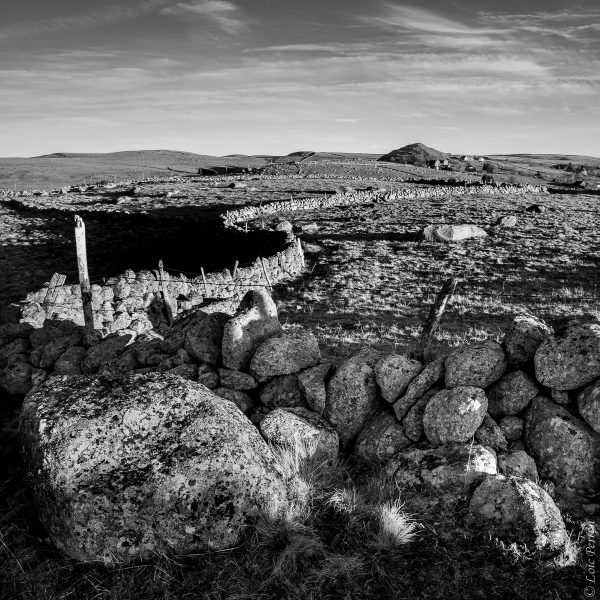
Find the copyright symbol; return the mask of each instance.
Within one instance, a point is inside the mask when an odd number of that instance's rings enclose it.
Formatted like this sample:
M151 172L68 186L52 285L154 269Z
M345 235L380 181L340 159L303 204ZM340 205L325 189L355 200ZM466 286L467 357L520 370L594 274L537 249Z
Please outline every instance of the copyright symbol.
M589 598L594 597L596 592L594 587L590 586L586 586L584 589L584 593L585 597Z

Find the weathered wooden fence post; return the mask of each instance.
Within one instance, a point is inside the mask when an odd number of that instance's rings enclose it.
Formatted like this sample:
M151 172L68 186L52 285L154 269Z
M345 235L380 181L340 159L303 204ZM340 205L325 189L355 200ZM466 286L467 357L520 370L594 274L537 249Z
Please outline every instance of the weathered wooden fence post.
M260 257L260 261L264 275L266 279L269 289L273 290L272 289L272 285L269 277L262 257Z
M208 292L207 283L204 270L202 266L200 269L203 282L205 297L209 296L208 295Z
M85 225L80 215L75 215L75 235L79 280L80 284L86 334L88 344L93 343L94 333L94 316L92 302L92 296L88 271L86 245Z
M416 345L415 350L411 353L411 357L417 360L424 361L431 359L431 348L433 336L438 328L447 306L448 302L454 293L458 282L455 278L450 278L444 284L437 296L423 327L420 337Z
M234 266L232 274L232 278L234 281L237 273L237 270L239 265L239 261L237 260L236 259Z
M159 282L166 310L168 323L169 326L172 326L174 321L174 312L166 281L163 262L162 260L159 260L158 266L159 272Z

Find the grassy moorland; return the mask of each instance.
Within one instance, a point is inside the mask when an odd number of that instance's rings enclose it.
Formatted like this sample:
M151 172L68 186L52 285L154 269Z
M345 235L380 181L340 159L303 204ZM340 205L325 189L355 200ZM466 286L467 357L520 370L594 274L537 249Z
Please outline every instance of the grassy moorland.
M400 489L376 471L345 459L331 469L302 463L293 452L281 455L282 466L299 476L298 491L309 499L283 515L264 513L237 547L225 552L156 558L154 562L117 568L78 564L57 554L36 518L18 451L18 406L13 403L0 412L0 599L146 600L215 599L458 599L497 598L568 600L583 597L586 519L569 509L562 511L573 543L568 555L546 563L517 545L508 545L466 524L467 501L438 502L419 489ZM461 280L436 339L435 352L489 337L497 339L516 312L529 311L552 322L565 318L600 318L597 278L599 212L597 195L589 193L558 193L539 197L479 196L398 201L283 215L299 230L314 223L315 227L301 234L307 254L307 270L299 279L276 286L274 293L283 323L301 323L316 333L324 354L337 360L362 345L399 352L410 348L441 283L451 275ZM248 180L246 188L229 189L210 179L190 179L183 182L142 184L142 193L116 205L125 188L34 199L34 209L12 200L1 200L0 304L22 297L59 271L75 277L71 232L73 211L85 212L89 217L88 244L97 258L91 279L137 261L145 254L135 247L142 240L160 254L173 253L167 266L175 269L191 259L206 264L204 255L195 259L192 244L178 244L174 233L195 215L198 228L186 226L185 233L194 243L213 222L208 217L231 207L331 192L341 185L394 188L406 185L400 178L470 178L474 175L375 162L374 158L311 154L296 160L281 160L268 170L295 177ZM488 228L506 214L518 217L515 228L491 230L490 237L450 246L419 241L418 230L431 223L472 223ZM139 177L117 157L97 179L122 179L125 171ZM199 164L193 156L174 164L191 169ZM37 173L25 170L21 181L36 181ZM88 166L70 167L74 180ZM545 212L526 211L533 204L543 205Z

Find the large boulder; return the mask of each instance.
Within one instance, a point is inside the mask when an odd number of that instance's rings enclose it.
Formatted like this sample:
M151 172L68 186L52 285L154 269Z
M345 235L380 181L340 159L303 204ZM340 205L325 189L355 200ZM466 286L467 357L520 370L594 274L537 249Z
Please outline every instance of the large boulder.
M222 349L223 365L227 368L235 370L245 370L249 365L254 352L262 342L281 333L282 329L278 319L277 308L274 302L265 290L251 290L244 297L236 313L225 325L223 335Z
M331 462L336 459L339 448L339 440L337 432L323 419L313 411L303 408L277 408L270 412L260 421L259 428L265 439L274 445L290 447L309 452L308 458L313 459L317 462Z
M405 434L403 426L397 420L394 414L386 412L382 412L373 416L367 423L356 439L354 449L355 454L363 460L367 462L378 464L385 464L396 454L401 450L409 446L412 442Z
M312 333L301 328L297 328L283 333L280 337L272 338L262 343L257 349L250 363L250 371L254 377L260 381L276 376L296 373L302 370L319 364L321 356L317 340Z
M446 387L453 388L460 386L473 386L481 388L485 388L498 379L505 373L507 364L504 352L499 343L488 340L452 352L447 358L445 364L445 377Z
M298 381L300 389L304 395L308 404L317 414L322 415L325 408L327 396L327 385L331 373L333 369L332 363L327 362L305 370L298 374Z
M433 444L446 444L452 442L464 442L470 440L482 423L487 411L487 397L482 389L470 386L461 386L456 388L439 392L431 398L425 409L423 417L424 432L428 440Z
M457 492L466 491L474 482L479 481L487 474L497 474L497 458L493 450L477 444L449 444L435 448L409 448L398 453L388 464L385 468L386 474L394 478L397 483L401 488L405 486L414 486L424 491Z
M508 365L513 368L521 368L533 361L536 350L545 338L553 333L552 328L548 326L545 322L531 315L517 315L506 333L502 344L506 354Z
M393 403L403 394L411 381L418 375L422 368L422 364L403 355L395 354L389 354L382 358L375 366L375 372L376 380L380 388L382 397L388 402Z
M443 225L431 225L424 228L422 232L422 236L426 241L437 242L455 242L462 241L467 239L487 237L488 235L485 230L475 225L467 224L461 224L455 225L445 224Z
M535 371L537 380L542 384L552 389L568 391L585 385L600 377L600 323L584 323L568 326L545 339L538 348L535 354Z
M587 423L596 433L600 434L600 380L597 381L580 392L577 398L579 412L582 417Z
M538 396L532 402L527 412L525 441L530 454L535 460L541 477L552 480L557 486L568 487L585 490L597 490L600 483L600 437L585 422L578 418L568 409L543 396Z
M535 483L528 479L499 476L489 476L476 489L470 502L469 515L471 521L482 524L487 531L510 542L519 542L545 557L553 556L564 550L569 540L562 517L559 510L548 493Z
M362 350L345 360L332 377L327 388L327 399L323 416L336 430L340 438L341 447L345 449L349 447L367 421L377 410L379 403L379 394L375 376L374 367L379 357L376 353L368 350Z
M404 394L393 405L395 415L400 422L405 418L409 411L424 394L429 390L444 376L445 368L445 361L446 357L438 357L438 358L426 364L422 371L410 382Z
M231 547L238 542L250 519L259 514L267 504L275 508L285 506L287 495L286 481L271 452L257 430L233 403L217 397L204 387L176 376L154 373L146 375L137 375L108 383L92 377L57 377L49 379L26 398L21 418L20 433L26 465L30 473L36 507L45 529L61 551L77 561L121 562L165 553L186 554L203 549L216 550Z
M515 415L525 408L529 403L538 393L538 388L534 380L528 375L522 371L518 370L507 374L500 379L488 392L488 411L495 419L507 415Z

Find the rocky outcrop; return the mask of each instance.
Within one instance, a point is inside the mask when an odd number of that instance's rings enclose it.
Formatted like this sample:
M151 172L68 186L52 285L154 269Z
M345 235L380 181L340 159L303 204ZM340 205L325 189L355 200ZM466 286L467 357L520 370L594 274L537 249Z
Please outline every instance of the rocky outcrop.
M435 242L458 242L474 238L484 238L488 236L487 232L480 227L470 224L461 224L455 225L446 224L442 225L432 225L425 227L422 232L422 236L426 241Z

